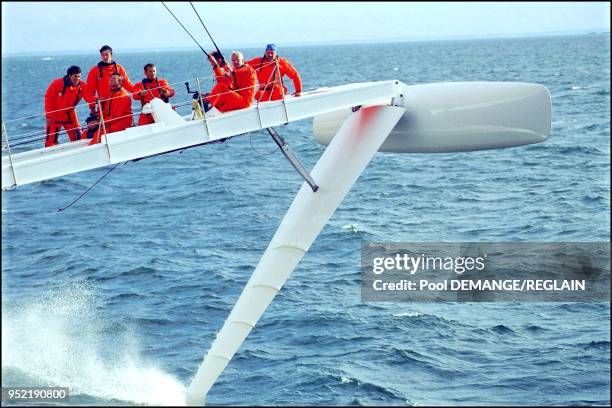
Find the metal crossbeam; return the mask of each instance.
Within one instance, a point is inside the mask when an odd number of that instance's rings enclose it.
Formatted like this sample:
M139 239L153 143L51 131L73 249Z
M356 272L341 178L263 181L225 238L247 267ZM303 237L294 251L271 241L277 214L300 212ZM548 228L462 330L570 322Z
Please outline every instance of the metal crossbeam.
M294 168L311 188L313 192L317 192L319 186L315 182L310 175L306 170L290 147L280 135L271 126L266 129L278 146L285 157L291 164Z

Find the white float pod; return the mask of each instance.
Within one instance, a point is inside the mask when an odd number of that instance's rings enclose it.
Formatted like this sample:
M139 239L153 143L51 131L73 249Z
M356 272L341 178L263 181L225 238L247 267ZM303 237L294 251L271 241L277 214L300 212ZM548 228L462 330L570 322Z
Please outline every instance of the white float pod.
M406 86L402 92L401 104L406 110L402 118L381 147L379 151L390 152L423 153L441 153L506 148L545 141L550 134L551 124L551 102L549 93L545 87L537 84L510 82L449 82ZM320 144L327 145L346 118L352 112L349 108L314 117L314 137Z
M143 106L142 112L146 114L152 114L154 119L155 123L165 123L166 126L180 125L185 123L185 120L173 110L171 105L165 102L158 98L154 98L148 103Z
M315 194L305 182L298 193L233 309L204 359L187 391L186 401L190 406L203 404L206 395L212 386L311 245L350 189L404 113L404 108L390 106L374 106L359 110L345 121L334 138L313 169L311 175L320 187Z

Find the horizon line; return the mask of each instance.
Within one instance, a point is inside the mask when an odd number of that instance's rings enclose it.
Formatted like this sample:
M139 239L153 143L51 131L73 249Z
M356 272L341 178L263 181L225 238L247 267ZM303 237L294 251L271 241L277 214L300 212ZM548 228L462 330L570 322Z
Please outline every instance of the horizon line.
M335 40L323 42L295 42L282 45L287 48L296 47L308 47L342 45L361 45L377 43L398 43L421 42L451 41L470 40L484 40L507 39L562 36L581 35L595 35L610 34L610 28L595 28L571 31L560 31L502 34L496 34L470 35L446 37L403 37L369 40L365 39L349 40ZM55 51L31 51L2 53L2 58L9 57L52 55L85 55L91 53L91 50L57 50ZM171 51L197 51L198 47L182 46L181 47L145 48L125 48L121 52L132 53ZM241 49L260 48L260 44L256 45L252 44L233 44L223 48L237 48Z

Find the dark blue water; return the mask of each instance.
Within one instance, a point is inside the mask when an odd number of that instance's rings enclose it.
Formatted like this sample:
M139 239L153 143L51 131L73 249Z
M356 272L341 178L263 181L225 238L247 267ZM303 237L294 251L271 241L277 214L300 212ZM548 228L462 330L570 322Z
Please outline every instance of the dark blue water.
M609 241L610 228L610 36L592 36L289 48L280 51L301 71L305 89L363 81L398 79L410 84L446 81L520 81L540 83L549 88L553 103L552 135L546 143L518 148L459 154L377 154L209 394L210 404L447 404L610 404L610 303L363 303L360 298L360 250L362 241ZM226 142L121 165L68 211L56 213L106 172L104 168L2 192L2 386L58 385L71 387L71 404L177 404L302 182L265 133L259 132ZM10 136L38 131L44 124L41 118L10 120L41 112L46 85L74 63L87 70L97 62L96 49L90 55L5 58L2 67L2 113ZM182 82L210 75L209 66L197 52L123 54L117 49L116 58L137 81L145 62L156 62L160 75L176 85L176 102L188 100ZM310 119L278 128L309 169L324 150L312 140ZM260 50L244 50L247 57L257 56Z

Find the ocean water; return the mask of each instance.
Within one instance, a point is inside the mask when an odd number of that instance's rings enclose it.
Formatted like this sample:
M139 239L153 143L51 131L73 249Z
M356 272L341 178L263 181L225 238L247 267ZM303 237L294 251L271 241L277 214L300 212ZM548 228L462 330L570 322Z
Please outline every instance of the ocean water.
M281 52L299 69L306 89L354 82L397 79L409 84L451 81L519 81L540 83L549 89L554 107L551 137L545 143L503 150L447 154L377 154L207 396L208 404L369 405L610 404L610 303L363 303L360 298L360 251L362 241L406 242L441 241L541 242L610 241L610 35L577 36L282 48ZM264 131L224 142L121 165L71 208L57 213L108 171L99 169L2 192L2 386L70 386L70 405L180 404L185 390L302 183ZM89 55L3 58L2 70L2 114L10 140L41 130L45 125L41 117L19 119L42 111L45 87L74 63L87 70L99 60L95 49ZM115 57L137 81L146 62L156 62L160 76L176 84L178 102L189 100L182 82L211 74L200 52L121 53L118 48ZM308 169L325 149L312 140L312 119L278 128ZM246 57L259 56L260 50L246 49Z

